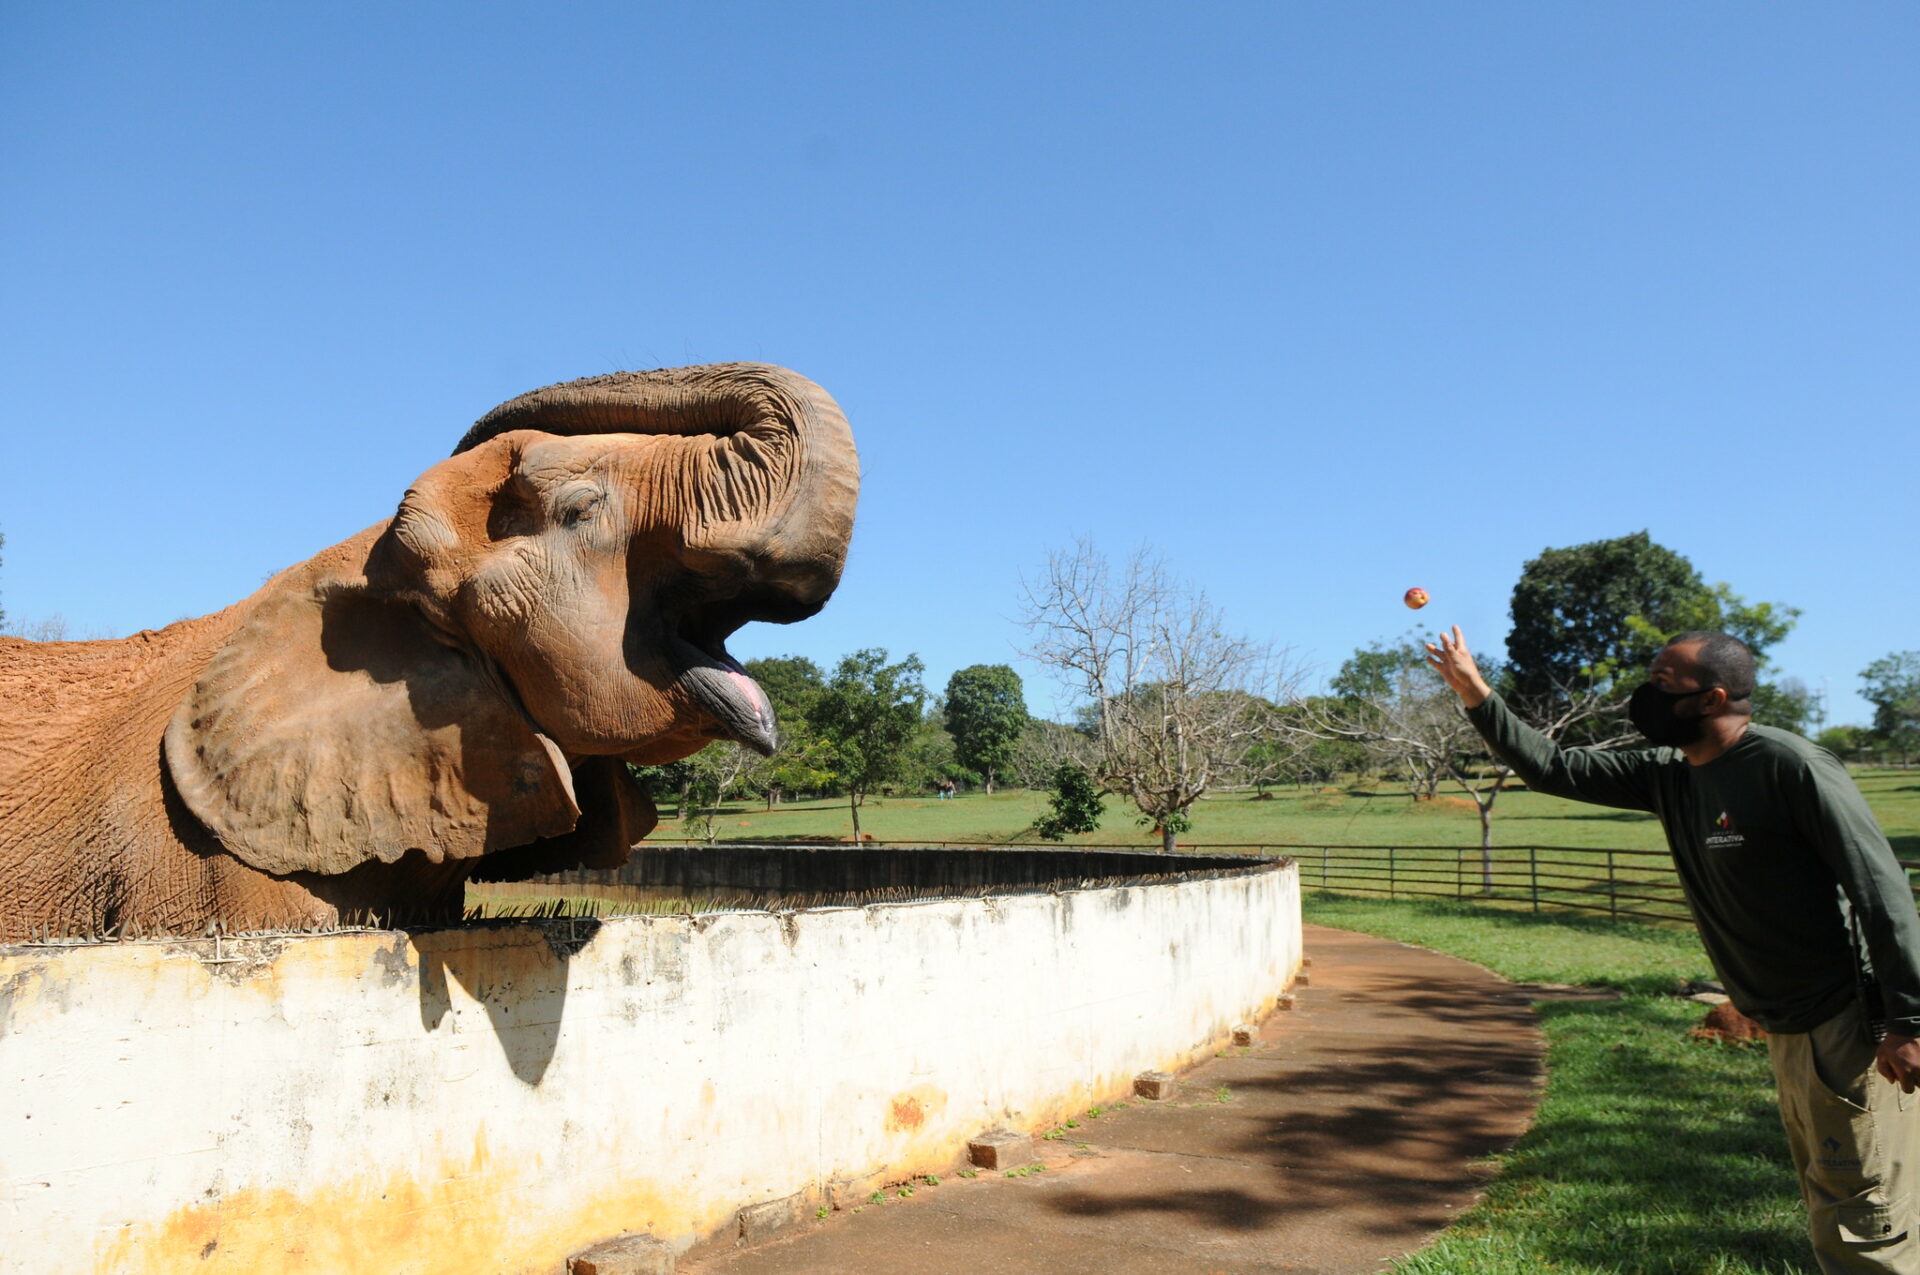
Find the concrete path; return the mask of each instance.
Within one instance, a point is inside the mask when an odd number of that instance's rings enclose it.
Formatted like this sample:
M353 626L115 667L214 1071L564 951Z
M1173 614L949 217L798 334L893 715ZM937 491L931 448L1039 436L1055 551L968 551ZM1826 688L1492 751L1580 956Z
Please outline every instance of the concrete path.
M1047 1171L1018 1179L992 1173L917 1187L912 1198L841 1212L754 1247L694 1250L677 1267L701 1275L843 1275L850 1273L1069 1272L1078 1275L1185 1272L1371 1272L1423 1245L1475 1199L1483 1176L1472 1163L1511 1144L1527 1127L1539 1094L1541 1045L1527 991L1465 962L1367 936L1308 926L1309 983L1297 988L1296 1011L1271 1016L1251 1049L1231 1049L1184 1074L1175 1098L1106 1113L1055 1141L1039 1141Z

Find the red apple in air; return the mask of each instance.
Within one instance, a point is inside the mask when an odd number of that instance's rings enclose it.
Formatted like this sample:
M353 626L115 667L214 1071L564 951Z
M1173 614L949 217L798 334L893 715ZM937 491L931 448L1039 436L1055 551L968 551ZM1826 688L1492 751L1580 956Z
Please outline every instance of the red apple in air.
M1411 609L1418 610L1427 605L1430 599L1426 589L1417 586L1408 589L1404 596L1405 605Z

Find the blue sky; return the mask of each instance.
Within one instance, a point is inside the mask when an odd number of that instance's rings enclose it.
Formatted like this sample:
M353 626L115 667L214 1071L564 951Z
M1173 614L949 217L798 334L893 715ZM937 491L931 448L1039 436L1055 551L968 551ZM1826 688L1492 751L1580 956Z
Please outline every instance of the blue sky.
M1920 591L1913 587L1920 389L1920 9L1910 6L1407 4L1119 5L105 5L0 6L0 553L0 602L15 625L60 613L78 634L117 635L230 604L279 569L389 515L406 485L494 403L537 385L615 369L751 358L788 364L826 385L854 422L866 476L856 540L842 591L815 621L742 631L735 654L919 652L937 688L956 666L1014 659L1019 576L1082 533L1116 554L1149 542L1210 593L1235 626L1328 671L1356 646L1409 628L1400 593L1417 582L1435 596L1422 622L1462 624L1478 647L1498 649L1520 566L1542 549L1643 530L1743 594L1803 608L1778 670L1832 691L1834 721L1864 720L1856 673L1887 651L1920 647Z

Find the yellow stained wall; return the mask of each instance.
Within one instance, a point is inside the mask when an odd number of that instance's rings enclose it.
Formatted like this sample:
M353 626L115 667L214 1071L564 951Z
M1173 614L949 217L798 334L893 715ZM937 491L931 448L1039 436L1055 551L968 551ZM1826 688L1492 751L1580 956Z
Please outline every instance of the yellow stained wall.
M809 911L526 923L443 931L0 949L0 1271L227 1272L559 1272L566 1256L625 1231L649 1232L680 1249L728 1227L744 1206L951 1168L969 1136L988 1127L1038 1128L1125 1091L1139 1070L1177 1068L1239 1021L1263 1015L1299 967L1298 879L1290 867L1221 879L1027 896Z

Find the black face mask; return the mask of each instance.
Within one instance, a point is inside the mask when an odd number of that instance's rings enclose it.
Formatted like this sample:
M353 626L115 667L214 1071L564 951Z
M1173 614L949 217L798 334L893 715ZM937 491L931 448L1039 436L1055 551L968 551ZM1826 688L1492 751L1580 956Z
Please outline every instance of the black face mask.
M1682 748L1700 740L1705 734L1705 720L1698 716L1680 716L1676 711L1679 701L1708 693L1713 687L1670 693L1651 683L1645 683L1634 692L1628 703L1628 716L1634 727L1655 745Z

